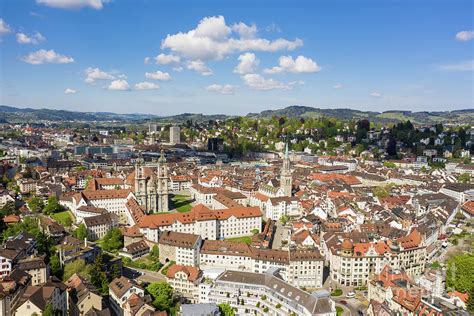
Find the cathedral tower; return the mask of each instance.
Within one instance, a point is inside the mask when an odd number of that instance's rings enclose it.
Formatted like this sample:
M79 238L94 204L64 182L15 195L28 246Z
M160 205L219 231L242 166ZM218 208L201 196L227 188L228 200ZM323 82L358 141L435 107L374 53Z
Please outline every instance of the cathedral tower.
M161 151L161 156L158 161L157 169L157 189L158 199L157 212L165 212L169 211L169 201L168 178L168 174L165 155L163 151Z
M283 161L283 165L281 170L280 181L280 186L283 191L285 197L286 196L291 197L292 195L292 176L290 166L290 161L288 153L288 144L286 144L285 151L285 155Z

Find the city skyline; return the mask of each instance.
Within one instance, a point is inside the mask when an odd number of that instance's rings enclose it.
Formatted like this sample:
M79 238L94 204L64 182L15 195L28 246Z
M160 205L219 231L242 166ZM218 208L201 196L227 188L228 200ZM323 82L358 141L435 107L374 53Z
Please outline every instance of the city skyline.
M382 4L372 1L353 3L346 1L312 3L304 1L292 6L288 2L278 1L269 6L264 2L235 2L223 4L212 1L196 3L187 2L123 1L32 0L3 2L0 18L0 48L1 54L0 103L10 106L88 111L169 115L187 112L211 114L243 114L281 108L294 104L323 108L348 108L377 111L392 110L449 110L473 108L473 48L472 3L468 1L420 1L415 3L403 1L387 1Z

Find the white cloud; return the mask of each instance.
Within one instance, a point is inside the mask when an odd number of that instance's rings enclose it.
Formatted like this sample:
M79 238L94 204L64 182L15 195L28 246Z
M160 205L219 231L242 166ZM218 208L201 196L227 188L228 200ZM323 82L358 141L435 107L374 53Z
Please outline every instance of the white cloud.
M335 89L340 89L344 88L343 84L339 83L338 83L332 87Z
M173 71L178 72L182 72L184 68L180 66L176 67L173 67L173 69L172 67Z
M145 75L146 78L150 79L163 81L167 81L171 80L171 76L169 73L160 71L155 71L157 72L146 72Z
M234 73L242 74L253 73L254 73L260 61L257 59L254 53L246 53L239 56L238 59L240 62L234 69Z
M187 69L195 71L203 76L208 76L213 74L213 72L210 68L205 65L205 63L200 60L195 60L193 61L189 61L187 64Z
M245 39L255 38L258 30L255 24L253 24L249 26L242 22L240 22L237 24L232 25L232 30L237 33L239 34L240 38Z
M161 49L169 49L173 52L192 60L219 60L225 58L231 54L246 51L258 51L273 52L281 50L293 50L303 45L303 41L299 39L291 41L281 38L273 40L269 40L262 38L245 38L241 35L248 36L254 34L253 27L244 27L240 24L235 25L231 28L226 25L223 15L214 17L207 17L201 20L196 28L185 33L181 32L166 37L161 44ZM232 29L238 32L239 38L232 36Z
M27 63L35 65L48 63L59 64L73 63L74 61L73 57L58 54L53 50L48 50L42 49L35 52L33 52L28 55L23 57L22 60Z
M17 42L21 44L38 44L45 41L46 39L43 35L38 32L35 32L33 35L29 36L27 34L20 32L16 34L16 36Z
M127 81L122 79L118 79L111 82L107 88L109 90L121 91L125 91L130 90L130 87Z
M180 62L180 58L181 57L170 54L169 55L165 54L159 54L159 55L155 57L156 64L163 64L178 63Z
M214 84L207 86L205 89L208 91L214 92L222 94L233 94L234 92L234 86L228 84L224 85L217 84Z
M382 96L383 95L379 92L375 91L371 93L370 92L370 96L377 98L381 98Z
M463 42L472 40L473 38L474 40L474 31L472 30L470 31L462 31L457 33L456 35L456 39L459 41L463 41Z
M144 60L144 64L149 64L151 59L151 57L145 57Z
M318 72L322 69L311 59L301 55L294 59L290 56L281 56L279 59L279 66L276 66L270 69L265 69L264 72L270 74L286 72L295 73L313 73Z
M474 71L474 60L470 60L468 61L464 61L456 63L446 64L438 66L439 69L444 71L455 72Z
M85 70L86 79L85 77L85 82L88 83L93 83L97 80L112 80L116 79L116 77L110 73L103 71L98 68L92 68L90 67Z
M140 82L136 84L135 85L135 89L140 90L150 90L159 89L160 87L158 84L150 82Z
M37 4L42 4L49 7L63 9L80 9L85 7L89 7L98 10L102 9L105 3L109 2L109 0L36 0Z
M258 74L247 74L242 77L246 85L251 88L257 90L262 90L264 91L276 89L288 90L292 89L292 86L275 80L273 79L265 79L265 78Z
M11 27L2 19L0 17L0 36L2 36L11 33L13 31Z
M77 92L77 90L70 88L66 88L64 91L65 94L76 94Z

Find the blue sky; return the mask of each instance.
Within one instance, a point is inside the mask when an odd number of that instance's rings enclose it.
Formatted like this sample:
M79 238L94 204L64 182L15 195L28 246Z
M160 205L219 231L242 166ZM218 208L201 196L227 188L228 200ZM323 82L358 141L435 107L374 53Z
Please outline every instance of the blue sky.
M2 0L0 6L0 104L24 107L63 109L83 111L111 111L119 113L148 113L166 115L186 112L240 114L284 107L295 104L325 108L350 108L379 111L394 109L420 111L474 108L473 87L474 34L473 1L412 1L184 1L120 0Z

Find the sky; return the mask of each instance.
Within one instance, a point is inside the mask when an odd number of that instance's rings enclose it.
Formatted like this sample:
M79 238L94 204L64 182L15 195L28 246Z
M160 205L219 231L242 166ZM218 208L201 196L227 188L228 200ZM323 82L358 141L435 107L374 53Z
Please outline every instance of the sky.
M474 2L457 0L386 0L264 1L260 0L216 1L88 0L0 0L0 104L21 107L44 108L83 111L170 115L188 112L210 114L245 114L286 107L294 104L323 108L347 108L376 111L399 110L422 111L438 111L474 108Z

